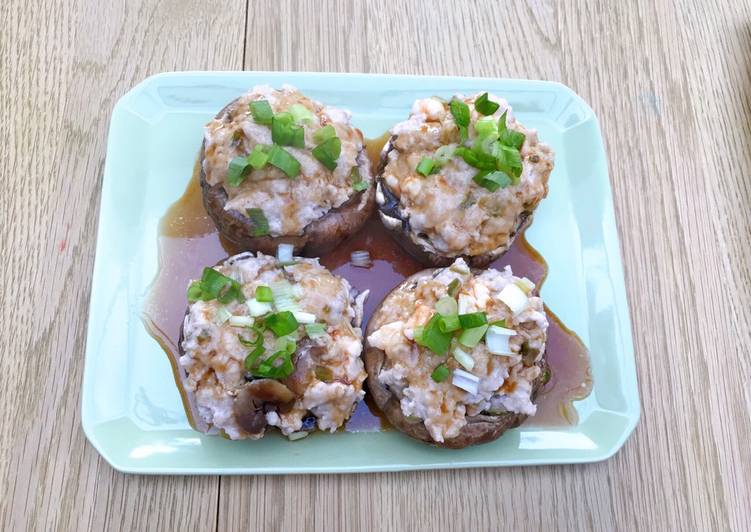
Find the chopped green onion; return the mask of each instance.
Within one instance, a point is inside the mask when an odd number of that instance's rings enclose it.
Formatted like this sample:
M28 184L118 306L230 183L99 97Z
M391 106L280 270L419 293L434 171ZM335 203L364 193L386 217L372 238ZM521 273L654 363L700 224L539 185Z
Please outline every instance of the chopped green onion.
M497 320L490 322L489 321L489 326L495 326L505 328L507 327L505 318L501 320Z
M458 339L459 343L467 347L475 347L482 339L486 332L488 328L487 324L478 327L466 329L462 332Z
M308 108L301 104L294 104L289 107L288 111L293 117L295 123L300 124L305 124L303 123L311 124L313 121L313 114Z
M325 324L319 323L309 323L304 325L307 335L312 338L318 337L324 335L326 332L326 328Z
M278 337L292 333L297 329L298 323L292 312L288 311L282 311L270 315L267 317L265 322L267 327Z
M529 295L535 287L535 284L527 278L521 278L514 282L525 294Z
M484 117L475 122L475 130L478 136L483 139L489 138L496 139L498 135L495 120L491 117Z
M427 176L432 173L436 165L434 160L428 157L423 157L416 167L416 172L424 176Z
M460 142L463 143L468 139L468 128L470 121L470 110L466 103L454 97L449 104L450 111L454 118L454 120L459 129L460 135Z
M249 340L245 339L242 335L238 335L238 339L241 344L246 347L253 347L264 344L263 343L264 338L263 334L264 330L262 326L258 325L253 325L251 329L255 332L256 336L253 340Z
M500 146L500 151L497 163L497 169L503 171L516 180L520 177L523 167L520 153L517 149L506 146Z
M455 97L453 97L449 104L450 111L453 116L455 123L459 126L468 127L470 123L470 110L467 104Z
M341 140L337 137L332 137L322 142L312 150L312 155L328 169L333 171L337 165L337 161L341 152Z
M227 182L230 186L235 187L239 186L246 177L251 168L247 158L243 156L239 156L234 158L230 161L227 173Z
M416 326L413 331L413 337L415 342L419 345L424 345L422 341L423 334L424 332L424 327L422 326Z
M256 287L255 295L255 299L260 302L272 302L273 300L272 292L270 287L263 285Z
M435 354L442 355L446 353L451 341L452 334L441 330L440 326L441 322L441 315L436 313L425 326L422 332L420 344L427 348Z
M264 125L271 125L274 114L273 110L267 100L257 100L250 102L249 106L251 114L255 122Z
M437 383L443 382L449 378L450 372L448 368L445 364L441 364L437 366L431 374L431 378Z
M291 354L284 350L279 350L262 362L253 372L253 375L267 378L282 379L289 377L293 373L295 369L291 359ZM278 365L277 361L282 361Z
M251 153L247 158L248 163L252 168L257 169L261 169L268 163L270 151L271 151L272 147L267 145L256 144L253 149Z
M461 146L456 149L455 154L461 157L469 165L482 170L487 170L491 171L496 170L497 162L495 157L491 155L475 151L462 146Z
M231 312L224 306L220 306L217 310L214 317L214 321L217 325L221 325L231 318L232 316Z
M244 366L246 370L252 372L254 365L256 361L265 351L264 345L257 345L246 357L244 362Z
M456 300L452 297L448 296L440 297L435 306L436 311L440 314L444 316L453 315L457 315L458 308Z
M327 125L317 130L313 134L313 140L316 144L320 144L329 139L337 136L335 128L331 125Z
M491 192L498 190L500 188L505 188L513 183L513 179L504 172L499 170L497 171L479 171L473 178L474 182Z
M295 177L300 173L301 167L300 163L288 152L283 148L275 144L270 151L269 156L268 163L278 168L291 178Z
M461 281L460 280L455 278L449 283L448 288L448 293L452 298L455 297L461 285Z
M441 331L445 333L453 332L461 328L460 323L458 316L455 314L453 315L447 315L441 316L441 320L439 326Z
M272 124L272 139L274 143L283 146L291 146L299 148L304 148L304 131L302 127L294 125L292 115L288 113L279 113L273 117Z
M316 315L311 313L300 311L292 311L294 316L299 323L304 324L313 324L315 321Z
M547 368L543 371L542 376L542 384L546 384L550 381L551 377L551 371Z
M449 145L444 145L440 147L436 150L434 154L434 158L437 164L442 165L447 163L454 155L456 149L456 145L451 144Z
M487 318L485 312L475 312L473 313L461 314L458 316L460 322L463 329L469 329L481 326L487 324Z
M330 367L317 365L314 370L316 378L321 381L326 383L330 383L333 379L333 372Z
M362 179L361 175L358 168L354 167L351 172L349 177L353 184L353 188L356 192L360 192L367 189L369 187L369 183Z
M272 282L271 287L275 308L276 306L277 311L288 311L293 312L299 310L299 306L296 300L293 287L287 280L282 280L280 281Z
M276 346L278 350L282 350L289 354L294 353L297 347L296 339L289 337L280 337L277 341Z
M262 209L258 208L251 208L247 210L248 219L250 219L252 226L251 236L255 237L269 235L269 226L268 221Z
M231 316L228 321L230 326L235 327L252 327L254 323L253 317L249 316Z
M236 281L220 273L212 268L206 267L203 271L201 281L195 281L189 286L187 295L190 302L194 302L198 300L207 301L217 299L220 303L227 304L235 300L243 301L244 297L241 285Z
M499 135L499 140L503 145L515 148L515 149L520 150L525 140L525 134L511 129L507 129Z
M475 109L481 114L487 116L494 114L500 105L496 102L489 100L487 91L475 100Z
M452 353L456 361L463 367L468 371L472 370L475 364L475 362L473 358L459 347L456 347Z
M271 312L272 308L271 304L267 302L261 302L256 297L247 301L246 300L246 304L250 313L254 317L258 317Z

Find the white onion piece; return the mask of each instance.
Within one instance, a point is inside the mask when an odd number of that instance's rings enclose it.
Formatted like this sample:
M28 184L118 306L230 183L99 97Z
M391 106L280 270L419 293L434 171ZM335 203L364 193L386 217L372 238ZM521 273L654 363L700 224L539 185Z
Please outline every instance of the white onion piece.
M250 316L231 316L229 319L229 324L234 327L252 327L254 323L254 319Z
M257 299L253 298L245 302L247 306L252 317L257 317L272 312L272 304L265 302L259 302Z
M315 322L316 318L314 314L301 311L293 311L293 315L298 322L304 324L310 324Z
M296 441L304 438L308 436L308 432L301 431L299 432L295 432L291 433L287 436L290 441Z
M457 387L462 389L473 395L477 394L479 387L479 378L469 373L459 369L455 369L453 373L452 384Z
M508 306L514 315L516 315L523 311L528 306L528 297L516 284L509 284L498 294L498 299Z
M513 355L509 345L509 336L504 334L493 333L489 330L487 331L485 340L487 348L491 354L509 356Z
M371 266L371 260L369 252L364 250L359 250L351 252L351 261L353 266L366 268Z
M279 245L277 251L277 259L279 262L286 263L291 262L293 258L294 246L290 244L283 243Z
M475 364L474 360L471 356L461 349L457 347L453 352L453 355L457 362L468 371L472 370Z
M535 284L527 278L521 278L514 283L526 294L528 294L535 288Z
M503 327L496 325L492 325L488 328L488 332L500 335L513 336L517 334L515 330Z

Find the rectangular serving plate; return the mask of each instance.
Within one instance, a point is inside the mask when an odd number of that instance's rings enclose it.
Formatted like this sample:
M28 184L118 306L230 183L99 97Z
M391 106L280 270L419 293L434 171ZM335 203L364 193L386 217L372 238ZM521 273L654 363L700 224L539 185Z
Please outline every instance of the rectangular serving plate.
M628 307L605 153L597 119L589 106L569 88L554 82L475 78L319 73L246 72L183 72L158 74L145 80L117 101L112 114L103 181L96 257L93 275L82 396L82 426L90 442L113 467L123 472L157 474L247 474L342 473L591 462L607 459L621 447L637 423L640 411ZM258 83L279 87L287 82L316 100L352 111L354 124L368 137L377 137L408 115L413 100L431 95L471 94L487 90L507 98L519 119L556 150L556 164L550 179L550 194L539 207L526 237L548 261L550 271L541 293L549 307L580 336L591 352L594 387L589 397L575 404L580 423L567 427L521 426L492 443L459 450L438 449L412 440L397 432L315 434L293 443L274 433L259 441L231 441L193 431L188 423L166 354L146 331L140 318L145 296L157 269L157 223L171 203L185 191L202 139L202 127L225 104Z

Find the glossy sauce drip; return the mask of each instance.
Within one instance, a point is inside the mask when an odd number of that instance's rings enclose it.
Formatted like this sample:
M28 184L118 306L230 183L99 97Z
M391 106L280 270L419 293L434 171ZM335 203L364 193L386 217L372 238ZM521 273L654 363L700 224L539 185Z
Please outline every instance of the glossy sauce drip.
M199 430L205 430L205 426L190 408L191 402L182 385L178 363L178 345L180 330L187 306L186 289L190 280L200 278L202 269L238 252L220 238L215 226L203 207L199 180L200 168L197 162L192 177L184 193L167 211L160 221L158 238L159 268L144 305L143 321L150 335L154 337L168 355L191 425ZM372 313L387 294L407 277L423 269L422 265L405 253L389 235L375 214L358 233L320 260L321 264L348 280L358 291L371 290L364 307L363 331ZM530 425L569 425L577 422L573 401L587 396L591 390L589 356L584 344L545 307L550 321L546 354L552 377L538 395L538 413L526 422ZM527 276L539 287L547 274L547 264L521 234L506 254L490 266L501 269L508 264L517 276ZM351 432L369 432L387 429L389 425L368 395L358 405L344 429ZM382 147L388 139L388 134L366 142L368 154L376 167ZM369 268L354 267L350 262L351 253L356 250L369 250L373 265Z

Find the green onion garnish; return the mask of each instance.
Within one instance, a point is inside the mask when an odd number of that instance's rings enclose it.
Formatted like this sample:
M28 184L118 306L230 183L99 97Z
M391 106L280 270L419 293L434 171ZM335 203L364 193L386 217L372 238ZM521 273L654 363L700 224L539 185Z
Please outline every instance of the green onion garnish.
M272 118L272 139L274 143L283 146L292 146L298 148L304 148L304 131L302 127L294 125L291 113L279 113Z
M326 326L321 323L313 323L309 324L304 325L307 335L312 338L319 336L321 336L326 333Z
M259 302L273 302L273 297L271 288L267 286L262 285L257 287L256 286L255 297Z
M478 136L483 139L492 138L494 141L498 136L496 124L492 117L483 117L474 123L475 130Z
M442 145L435 151L434 158L437 164L441 165L445 164L453 157L456 147L455 145Z
M264 328L259 325L254 325L252 328L256 335L254 339L250 340L246 339L242 335L238 335L238 339L241 344L246 347L254 347L263 344L263 336Z
M354 167L350 174L350 179L353 184L352 187L356 192L360 192L367 189L369 185L368 181L363 180L357 167Z
M437 366L431 374L431 378L436 382L440 383L448 379L450 372L448 368L445 364L441 364Z
M250 102L249 106L251 114L255 122L265 125L269 125L272 123L272 119L274 115L273 110L267 100L257 100Z
M470 110L466 103L454 97L449 104L450 111L454 118L454 120L458 127L460 132L460 139L461 143L467 142L468 134L468 128L470 121Z
M500 188L505 188L513 183L513 179L504 172L500 171L495 171L491 172L487 171L480 171L472 178L476 183L481 186L492 192L496 191Z
M265 360L253 371L253 375L261 377L277 379L283 379L288 377L293 374L295 369L291 359L291 354L285 350L279 350Z
M291 333L296 330L299 324L291 311L281 311L267 316L265 322L267 327L278 337L280 337Z
M453 297L445 296L440 298L437 302L435 306L436 311L440 314L444 316L452 315L456 315L458 311L458 307L457 302Z
M258 208L247 209L247 214L253 226L251 235L255 237L269 235L269 226L268 221L262 209Z
M482 339L486 332L488 328L487 324L477 327L463 330L458 340L461 344L467 347L475 347Z
M244 297L241 285L235 280L220 273L212 268L206 267L203 271L201 280L192 282L188 289L187 296L189 301L194 302L199 300L206 301L217 299L220 303L227 304L235 300L240 301L244 301Z
M487 318L485 312L477 312L473 313L461 314L458 317L460 322L463 329L468 329L478 327L487 324Z
M454 314L455 315L446 315L442 316L439 326L441 331L445 333L449 333L457 330L461 327L460 322L458 316Z
M497 159L491 155L466 148L467 147L460 146L455 150L455 154L463 158L466 163L481 170L497 170Z
M422 332L419 344L431 350L435 354L442 355L446 353L451 342L452 334L442 331L440 327L441 321L441 315L436 313L425 326Z
M481 114L487 116L494 114L497 109L499 108L499 104L488 99L488 93L486 92L476 99L475 104L475 109Z
M301 104L294 104L289 107L288 111L292 115L293 119L296 124L302 124L306 123L309 124L313 122L313 114L308 108Z
M424 176L427 176L432 173L436 165L435 161L428 157L423 157L416 167L416 172Z
M522 172L523 167L520 153L517 149L506 146L500 146L500 151L497 163L497 169L506 173L517 182Z
M496 326L504 328L507 328L506 321L507 320L503 319L501 320L496 320L489 323L489 326Z
M454 297L456 297L456 295L461 285L461 281L458 279L454 279L449 283L448 288L448 292L449 296Z
M247 371L252 372L256 361L265 351L264 345L257 345L247 356L244 362L244 366Z
M336 132L335 128L331 125L327 125L317 130L313 133L313 140L317 145L331 138L336 137Z
M525 139L525 135L523 133L513 130L507 128L507 111L504 112L499 120L498 126L499 140L503 145L515 148L518 150L521 149Z
M267 145L256 144L253 149L251 153L247 158L248 163L252 168L257 169L261 169L268 163L270 151L271 151L272 147Z
M337 137L331 137L321 143L312 150L312 155L328 169L333 171L337 165L337 159L339 158L341 151L341 140Z
M227 182L230 186L235 187L239 186L246 177L251 168L247 158L243 156L239 156L234 158L230 161L227 173Z
M293 178L300 174L301 167L300 163L288 152L281 147L275 144L272 148L269 155L268 163L278 168L285 173L288 177Z

